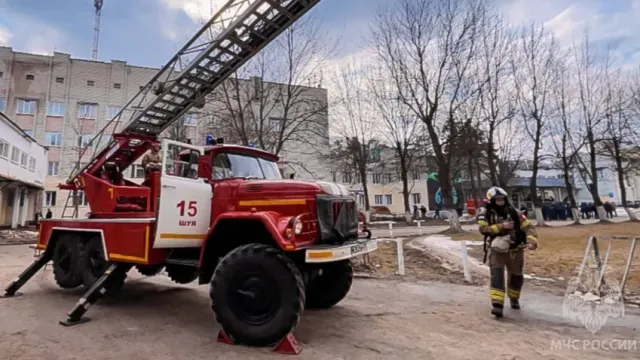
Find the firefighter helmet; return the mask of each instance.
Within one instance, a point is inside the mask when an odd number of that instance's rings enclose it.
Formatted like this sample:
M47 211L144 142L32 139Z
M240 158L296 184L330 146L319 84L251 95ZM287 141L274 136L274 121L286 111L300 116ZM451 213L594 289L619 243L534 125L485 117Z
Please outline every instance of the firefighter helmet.
M491 201L493 199L497 197L502 197L507 198L507 192L503 189L495 186L490 188L487 192L487 200Z

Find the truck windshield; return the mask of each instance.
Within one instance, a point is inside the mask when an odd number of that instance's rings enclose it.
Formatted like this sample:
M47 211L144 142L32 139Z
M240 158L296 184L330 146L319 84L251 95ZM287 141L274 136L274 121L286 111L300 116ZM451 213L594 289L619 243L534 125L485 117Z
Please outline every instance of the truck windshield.
M215 156L212 169L212 179L221 179L239 177L259 179L282 179L280 172L275 162L259 158L237 154L225 153L220 153Z

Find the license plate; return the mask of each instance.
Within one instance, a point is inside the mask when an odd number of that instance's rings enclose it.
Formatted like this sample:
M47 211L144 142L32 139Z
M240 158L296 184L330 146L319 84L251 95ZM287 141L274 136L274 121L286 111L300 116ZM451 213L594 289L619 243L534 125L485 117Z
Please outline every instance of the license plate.
M363 245L355 245L351 247L351 254L355 254L361 252L365 250L365 246Z

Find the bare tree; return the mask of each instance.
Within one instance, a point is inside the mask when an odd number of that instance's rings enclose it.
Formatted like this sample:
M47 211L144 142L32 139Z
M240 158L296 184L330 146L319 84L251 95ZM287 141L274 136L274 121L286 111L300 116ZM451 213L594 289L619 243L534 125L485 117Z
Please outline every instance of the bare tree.
M485 147L488 176L492 184L506 188L509 180L513 175L518 165L521 154L514 154L516 142L512 132L516 110L516 100L517 92L512 91L514 84L514 65L509 62L515 49L516 44L513 29L508 26L500 16L489 13L482 17L480 55L478 59L481 71L478 73L485 85L479 91L480 102L479 116L481 127L485 136Z
M552 88L556 116L554 121L552 121L548 129L552 146L552 152L554 156L561 164L565 186L567 191L574 224L580 224L581 219L574 191L573 175L576 168L577 157L586 142L579 135L576 137L573 130L576 126L579 110L576 108L577 102L574 96L574 88L571 81L571 75L565 61L557 61L554 69L556 72L556 80Z
M332 101L332 114L335 131L340 135L344 150L343 155L356 171L364 193L365 205L365 210L368 216L370 208L369 195L367 184L367 172L371 159L370 154L376 143L374 135L376 125L375 121L376 111L371 99L371 94L367 88L367 82L362 73L362 69L356 61L342 64L333 78L333 86L334 90Z
M324 37L318 23L312 18L306 18L299 21L287 30L267 48L260 53L231 78L224 82L216 92L209 97L211 111L204 115L210 118L210 127L214 127L223 135L243 145L253 144L279 156L289 143L303 143L312 146L314 154L318 147L325 145L313 142L319 137L326 137L327 117L328 107L326 90L320 88L322 81L322 71L334 49Z
M639 90L633 88L632 83L624 78L630 75L618 69L607 76L607 93L605 99L605 107L606 130L604 133L602 145L603 155L614 162L613 170L616 172L621 193L620 200L631 221L638 221L638 217L628 206L626 188L627 176L631 173L637 173L640 169L638 159L640 155L640 150L637 145L639 141L638 122L638 114L633 114L634 97L633 92Z
M537 195L537 180L544 132L551 114L551 101L550 90L555 78L553 67L558 46L554 38L543 27L532 24L527 27L523 27L521 36L518 40L518 47L512 63L515 79L514 83L518 98L519 110L524 129L533 142L533 154L532 174L529 188L538 226L545 226L541 208L541 200Z
M586 34L583 40L579 45L573 45L575 76L578 96L579 116L580 122L576 130L581 131L586 141L585 148L587 157L586 162L580 154L577 157L580 176L591 194L600 220L606 222L606 214L599 194L598 181L598 157L599 147L607 123L605 117L605 101L607 81L607 76L609 69L608 53L601 57L592 47Z
M368 82L370 91L382 124L382 136L393 148L398 164L397 172L402 183L402 191L406 221L411 220L411 211L409 199L411 189L409 182L410 170L413 169L417 143L420 135L420 121L398 97L397 90L393 84L392 79L385 77L385 73L379 67L370 72Z
M460 118L457 113L461 106L469 102L478 90L477 78L473 75L478 43L478 22L484 8L484 1L462 0L398 0L392 5L380 8L373 22L371 43L379 60L393 81L401 102L411 110L425 125L438 168L438 177L446 208L453 209L455 205L452 198L454 153L446 151L447 145L455 141L458 136ZM450 228L458 232L462 229L456 212L451 210Z

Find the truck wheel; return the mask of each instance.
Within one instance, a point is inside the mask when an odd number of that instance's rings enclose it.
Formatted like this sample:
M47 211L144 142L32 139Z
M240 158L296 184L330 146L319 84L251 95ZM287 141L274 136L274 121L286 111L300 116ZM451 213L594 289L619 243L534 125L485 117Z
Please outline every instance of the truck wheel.
M353 269L350 259L338 262L330 263L322 266L321 270L321 274L315 276L310 279L307 289L306 298L306 308L324 309L332 307L341 301L349 293L353 280Z
M90 289L104 273L110 265L105 256L102 242L100 236L93 236L85 243L80 246L80 261L82 273L83 283L86 289ZM113 278L111 281L109 286L105 287L105 296L113 293L121 289L124 284L126 277L126 273L118 278Z
M82 284L82 278L81 273L78 267L79 263L79 251L78 247L79 243L78 239L67 236L62 236L55 244L53 256L53 272L55 281L61 288L70 289L78 287Z
M303 278L298 268L284 253L270 246L259 244L251 244L238 247L227 254L220 262L213 275L210 286L211 305L217 321L234 342L251 346L266 346L274 344L283 338L295 328L304 309L305 297Z
M168 275L170 279L176 283L181 284L187 284L192 282L197 279L199 275L197 267L191 266L171 264L166 264L166 270Z
M147 276L154 276L158 274L164 269L164 265L160 264L161 265L137 265L136 268L138 272L142 275Z

